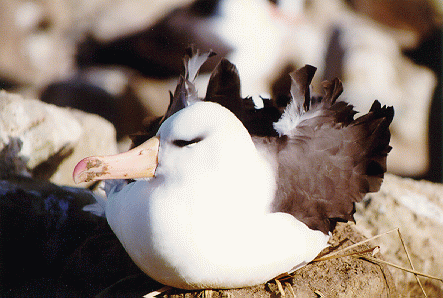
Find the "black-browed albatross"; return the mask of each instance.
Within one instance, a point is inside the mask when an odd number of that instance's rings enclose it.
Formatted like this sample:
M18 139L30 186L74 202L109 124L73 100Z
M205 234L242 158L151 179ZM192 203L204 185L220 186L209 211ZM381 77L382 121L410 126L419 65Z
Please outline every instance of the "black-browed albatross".
M212 289L245 287L263 283L283 273L291 272L313 260L326 246L335 222L353 220L354 202L361 200L365 193L379 190L386 168L386 158L389 151L389 125L393 117L393 107L383 107L376 101L368 113L356 119L352 106L337 99L343 89L339 80L325 83L325 95L321 97L310 96L309 86L316 68L306 66L292 74L291 101L280 118L274 125L277 136L255 136L250 134L242 122L246 123L248 112L243 105L231 105L233 112L221 105L232 91L240 88L236 67L223 59L211 78L214 88L208 88L207 101L198 100L192 82L196 73L181 78L167 113L154 137L125 153L114 156L88 157L78 163L73 174L75 182L88 180L142 178L121 187L114 187L107 193L106 216L110 226L134 262L149 276L163 284L184 289ZM268 235L274 236L279 242L269 241Z

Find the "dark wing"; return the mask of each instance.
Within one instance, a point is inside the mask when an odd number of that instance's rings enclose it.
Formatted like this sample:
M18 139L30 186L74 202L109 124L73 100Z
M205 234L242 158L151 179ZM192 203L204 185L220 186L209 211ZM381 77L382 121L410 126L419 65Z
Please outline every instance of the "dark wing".
M278 121L282 114L274 102L266 98L262 98L263 102L263 107L259 109L256 109L254 103L250 97L243 99L243 105L245 106L245 110L244 115L242 121L243 125L247 128L249 133L253 136L271 137L274 136L274 137L279 136L277 132L274 128L274 123Z
M212 73L208 84L206 96L204 100L218 103L233 112L247 129L251 135L260 136L276 136L277 133L272 124L280 118L281 113L278 108L274 106L273 102L267 99L263 99L264 107L260 109L256 109L254 104L251 98L241 98L241 85L238 71L235 65L223 58Z
M203 64L211 57L215 55L215 53L211 51L205 52L201 52L192 46L186 50L186 54L183 60L184 66L184 74L180 76L175 90L174 94L170 93L170 103L165 114L161 117L149 118L144 120L144 128L141 132L131 135L132 147L136 147L155 135L163 122L172 115L190 104L199 100L197 91L194 85L194 82Z
M228 109L238 117L236 118L242 119L244 114L243 100L241 97L241 90L239 74L236 66L223 57L212 73L207 88L206 96L204 100L218 103Z
M270 100L264 99L264 108L260 109L256 109L251 99L247 98L243 99L241 96L240 78L236 66L223 57L211 74L204 101L208 101L215 102L225 107L237 116L252 135L263 136L276 136L277 133L272 124L281 117L281 112ZM132 135L131 138L134 146L139 145L156 134L163 121L176 112L184 108L191 103L200 100L197 95L197 92L193 83L201 68L209 58L215 55L213 51L201 52L192 45L186 51L184 62L185 73L180 77L176 88L174 94L171 94L171 99L167 111L163 117L151 118L145 119L144 127L143 131Z
M379 191L386 168L386 157L391 148L389 144L390 138L389 126L393 118L394 111L392 107L381 106L376 100L368 113L354 120L355 111L352 106L342 101L336 101L342 91L342 84L338 79L324 83L325 95L321 98L309 98L309 85L313 75L311 67L306 67L292 74L293 86L291 92L293 98L283 115L276 127L281 136L273 139L255 141L262 144L266 142L277 161L278 189L272 211L290 213L313 229L321 230L326 233L334 228L336 222L353 220L354 203L360 201L366 193Z

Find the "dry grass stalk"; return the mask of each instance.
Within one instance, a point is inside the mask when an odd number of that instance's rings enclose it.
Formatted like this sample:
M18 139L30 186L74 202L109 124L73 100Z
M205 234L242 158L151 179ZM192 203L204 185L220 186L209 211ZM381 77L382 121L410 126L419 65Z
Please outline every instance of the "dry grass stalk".
M143 296L143 298L153 298L160 294L162 294L172 289L173 288L169 286L165 286L155 291L149 293Z
M363 244L378 238L382 236L397 230L399 228L394 228L396 229L393 229L378 235L372 237L361 241L357 243L351 245L338 251L330 253L324 256L317 258L316 258L312 261L322 261L328 259L332 259L332 257L340 254L346 251L350 250ZM337 256L340 257L342 256Z
M325 255L321 257L315 259L311 262L316 262L334 259L339 258L356 255L359 255L370 252L373 252L380 247L377 246L376 247L372 247L368 249L360 251L343 254L338 255L337 253L333 253ZM342 252L346 250L347 249L343 249L338 252ZM361 243L356 243L359 244Z
M314 293L320 298L326 298L326 297L323 293L318 290L314 290Z
M286 295L281 283L278 279L275 279L275 282L281 295L281 297L286 297Z
M296 295L293 289L291 284L289 282L285 282L285 286L290 289L288 290L290 291L293 298L296 298Z
M401 234L399 228L397 228L397 231L401 242L407 256L407 258L412 269L415 270L415 269L411 260L410 255L406 246L403 239ZM423 293L426 298L428 297L420 280L417 274L414 274L415 277Z
M442 278L437 277L422 273L415 270L411 260L410 255L402 237L399 228L396 228L356 243L338 251L331 253L315 259L312 261L315 262L322 261L337 258L348 256L352 256L361 258L371 262L380 263L400 269L404 271L409 272L415 275L417 281L425 297L428 297L421 282L418 277L418 275L429 278L438 280L443 282ZM401 243L404 249L409 263L412 269L408 269L398 265L378 259L373 257L364 256L361 254L373 251L379 248L378 246L362 251L346 254L342 254L346 251L350 250L363 244L390 233L395 231L398 233Z
M438 277L430 275L411 269L406 268L383 260L371 257L365 256L355 256L355 257L364 259L371 262L380 263L385 264L404 271L411 273L415 275L418 275L432 279L439 280L437 281L443 282L443 278Z

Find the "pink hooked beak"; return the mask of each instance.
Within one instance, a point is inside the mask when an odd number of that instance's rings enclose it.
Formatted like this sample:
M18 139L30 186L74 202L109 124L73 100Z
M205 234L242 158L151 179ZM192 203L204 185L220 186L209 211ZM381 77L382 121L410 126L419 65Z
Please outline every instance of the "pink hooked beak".
M73 179L75 183L85 182L108 179L129 179L153 177L158 163L159 137L153 137L139 146L121 154L106 156L94 156L85 158L77 164L73 172Z

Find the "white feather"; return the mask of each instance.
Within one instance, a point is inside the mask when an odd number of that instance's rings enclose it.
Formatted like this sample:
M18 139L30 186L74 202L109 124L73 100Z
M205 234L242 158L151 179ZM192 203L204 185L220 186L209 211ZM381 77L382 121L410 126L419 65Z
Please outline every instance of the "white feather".
M270 166L257 151L247 131L236 117L226 109L215 103L207 102L198 102L173 115L164 122L159 130L160 146L158 158L159 164L154 178L148 181L138 181L125 186L121 191L110 196L107 207L107 216L109 224L135 263L147 274L163 284L185 289L230 288L244 287L263 283L282 273L287 272L312 260L327 244L329 236L319 231L313 231L287 213L270 213L270 205L274 198L276 187L275 176ZM174 145L174 140L191 140L198 137L203 139L191 145L182 147Z

